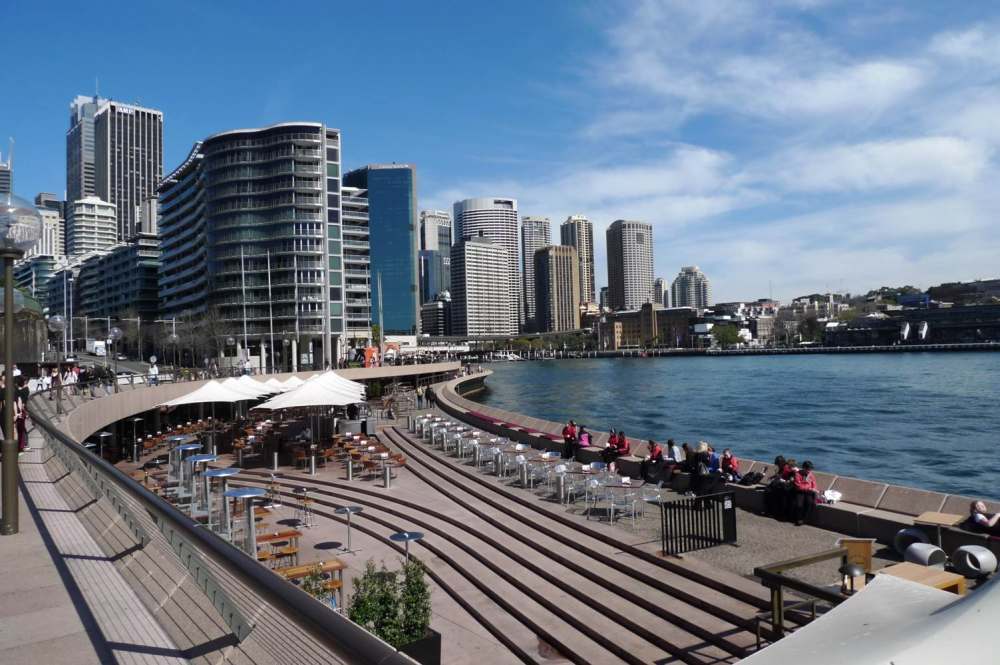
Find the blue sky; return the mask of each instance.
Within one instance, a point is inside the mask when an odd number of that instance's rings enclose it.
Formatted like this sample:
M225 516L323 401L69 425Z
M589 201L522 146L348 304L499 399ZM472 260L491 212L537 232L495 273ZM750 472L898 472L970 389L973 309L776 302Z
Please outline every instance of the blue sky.
M603 231L614 218L640 219L654 224L656 275L672 278L682 265L697 264L710 276L718 300L774 296L784 298L828 288L859 292L885 284L930 285L944 280L999 277L1000 7L992 3L838 2L832 0L625 2L417 3L316 3L310 7L271 3L42 3L7 0L0 72L0 138L16 137L15 185L21 195L64 190L68 104L76 94L90 94L99 77L101 94L158 108L165 113L165 172L180 163L194 141L217 131L290 120L321 120L343 129L345 167L388 160L417 164L421 207L445 207L465 196L498 195L518 197L522 214L549 215L555 226L568 214L585 213L594 221L599 283L606 283Z

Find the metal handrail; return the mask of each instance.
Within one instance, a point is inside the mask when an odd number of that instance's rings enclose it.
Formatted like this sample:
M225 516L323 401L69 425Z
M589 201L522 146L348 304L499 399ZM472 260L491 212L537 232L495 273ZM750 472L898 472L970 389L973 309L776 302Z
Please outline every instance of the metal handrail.
M849 551L845 548L834 548L817 553L803 556L755 568L753 573L771 593L771 611L764 614L770 614L774 632L779 639L784 635L784 614L787 609L784 604L784 587L837 605L847 599L844 595L784 574L788 570L806 566L832 559L839 558L845 563Z
M234 576L311 637L347 662L363 664L412 665L414 661L374 635L294 587L212 532L196 526L187 516L118 469L60 431L29 398L27 410L36 426L87 464L140 504L162 528L165 524L198 547L200 553ZM38 391L31 397L37 397L46 391Z

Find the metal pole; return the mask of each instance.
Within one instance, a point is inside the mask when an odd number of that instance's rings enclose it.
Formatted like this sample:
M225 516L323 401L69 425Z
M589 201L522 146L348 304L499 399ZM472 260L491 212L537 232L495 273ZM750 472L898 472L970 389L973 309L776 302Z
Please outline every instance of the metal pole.
M73 347L75 343L74 335L73 330L73 301L72 294L70 294L69 303L69 329L70 333L69 338L71 347ZM68 279L69 283L70 289L71 291L74 279L72 277Z
M385 333L383 320L382 301L382 291L381 274L380 270L377 274L378 303L379 323L379 366L384 365L384 347Z
M4 353L5 381L3 419L4 438L1 446L2 452L2 522L0 522L0 535L13 535L19 532L18 499L18 450L14 430L14 401L15 397L13 367L14 361L14 307L13 262L16 255L11 253L4 253Z
M273 313L273 300L271 286L270 252L268 248L267 253L267 267L268 289L269 311L270 344L271 358L271 371L273 374L274 368L275 347L274 342Z
M67 279L68 267L64 266L63 271L64 281L63 288L64 286L63 297L63 315L64 319L68 318L67 301L68 288L67 283ZM63 359L68 355L68 329L65 325L63 328Z
M244 256L244 251L241 245L241 286L243 305L243 336L245 359L249 361L249 352L247 336L247 325L246 302L245 277Z

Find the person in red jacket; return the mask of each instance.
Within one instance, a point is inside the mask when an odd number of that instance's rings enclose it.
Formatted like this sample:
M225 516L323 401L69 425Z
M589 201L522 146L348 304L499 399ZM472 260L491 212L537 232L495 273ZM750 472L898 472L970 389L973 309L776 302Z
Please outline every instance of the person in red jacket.
M815 477L812 472L813 464L807 460L795 473L792 481L793 485L792 510L793 516L796 526L801 526L810 515L815 505L818 491Z
M611 465L619 456L628 454L630 447L624 432L616 433L612 428L611 435L609 438L607 447L602 452L602 457L605 463Z
M573 459L575 456L575 451L577 440L577 431L575 422L571 419L562 430L562 435L564 439L564 447L562 457L565 459Z
M741 475L739 472L739 461L734 455L731 449L727 448L723 451L720 461L720 469L727 482L739 482Z
M645 459L641 463L641 477L648 482L653 483L658 481L663 468L664 460L664 451L661 445L653 440L649 440L649 452Z

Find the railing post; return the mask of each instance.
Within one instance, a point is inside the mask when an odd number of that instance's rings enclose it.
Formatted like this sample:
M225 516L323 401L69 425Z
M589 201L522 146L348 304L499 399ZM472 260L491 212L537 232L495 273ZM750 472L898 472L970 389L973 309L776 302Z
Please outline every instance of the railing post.
M771 588L772 625L776 638L780 639L783 635L784 631L783 608L783 590L780 584Z

